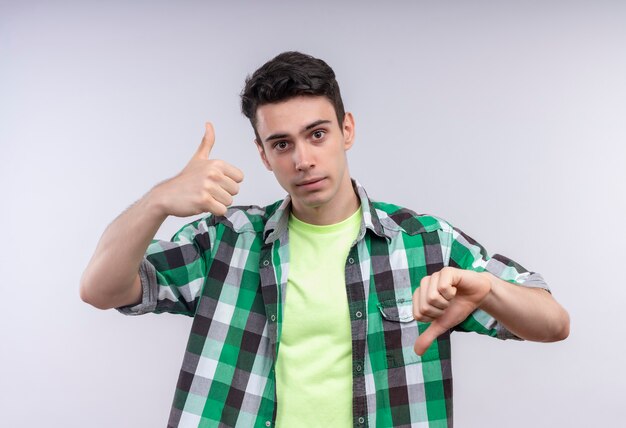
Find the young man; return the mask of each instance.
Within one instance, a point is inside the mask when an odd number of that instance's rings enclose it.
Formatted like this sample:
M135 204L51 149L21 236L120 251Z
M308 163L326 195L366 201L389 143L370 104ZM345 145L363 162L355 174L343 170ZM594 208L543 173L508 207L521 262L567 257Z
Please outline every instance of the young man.
M452 426L452 383L449 336L452 330L472 331L497 337L547 341L563 340L569 332L569 315L551 296L541 276L500 255L490 257L478 243L440 218L418 214L394 205L371 201L362 187L350 177L346 154L354 142L355 126L352 114L345 113L334 73L324 61L296 52L286 52L269 61L247 79L242 95L242 110L252 123L261 160L289 195L270 206L229 207L244 177L236 167L209 157L215 136L209 123L200 147L181 173L155 187L108 226L81 280L81 298L99 308L115 308L127 314L171 312L195 316L174 399L168 426L324 426ZM213 213L183 227L170 242L151 240L168 215L187 216L205 212Z

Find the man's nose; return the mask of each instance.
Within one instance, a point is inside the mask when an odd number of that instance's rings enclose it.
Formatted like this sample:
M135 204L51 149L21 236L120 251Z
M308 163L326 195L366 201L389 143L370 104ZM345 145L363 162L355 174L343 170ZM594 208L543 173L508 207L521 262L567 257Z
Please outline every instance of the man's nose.
M315 164L313 160L311 151L309 147L305 144L297 144L294 153L294 160L295 168L299 171L304 171L313 168Z

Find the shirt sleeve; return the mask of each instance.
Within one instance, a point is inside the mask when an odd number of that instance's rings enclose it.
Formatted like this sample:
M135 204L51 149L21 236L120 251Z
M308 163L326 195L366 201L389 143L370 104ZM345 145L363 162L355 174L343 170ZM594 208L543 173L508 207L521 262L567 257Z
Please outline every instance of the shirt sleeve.
M538 273L529 271L516 262L500 254L496 254L490 257L484 247L457 228L451 228L451 243L449 250L448 266L479 272L486 271L503 280L520 286L544 289L550 291L542 276ZM481 309L477 309L453 329L459 331L469 331L484 334L502 339L521 339L509 331L493 317Z
M193 316L202 291L207 273L207 259L210 255L211 246L207 221L199 220L184 226L172 237L171 241L153 240L147 249L139 268L142 290L142 300L138 305L120 307L116 310L126 315L139 315L147 313L161 313L166 312Z

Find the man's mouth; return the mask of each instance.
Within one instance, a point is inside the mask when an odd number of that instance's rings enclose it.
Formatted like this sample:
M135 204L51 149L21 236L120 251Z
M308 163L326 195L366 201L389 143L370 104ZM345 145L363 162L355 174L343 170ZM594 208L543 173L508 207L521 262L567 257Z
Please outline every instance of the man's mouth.
M307 186L312 185L321 181L325 179L325 177L317 177L319 178L314 178L306 180L301 181L296 183L296 186L300 187L301 186Z

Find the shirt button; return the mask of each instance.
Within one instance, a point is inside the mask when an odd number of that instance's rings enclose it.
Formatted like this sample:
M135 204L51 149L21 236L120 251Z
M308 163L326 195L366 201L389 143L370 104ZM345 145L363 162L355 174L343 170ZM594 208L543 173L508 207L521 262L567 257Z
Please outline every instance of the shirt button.
M356 370L357 372L361 372L362 368L362 366L360 365L356 365Z
M265 423L266 427L270 427L271 425L271 421L266 421Z
M359 417L358 420L359 423L363 424L365 420L364 417Z
M361 311L357 311L355 314L356 318L360 318L362 317L362 313Z
M269 260L264 260L263 263L264 266L268 266L270 264Z
M272 322L276 321L276 315L272 314L270 318Z
M349 264L354 264L354 258L350 257L348 260Z

